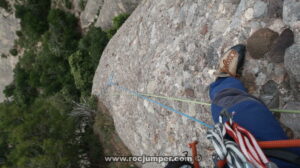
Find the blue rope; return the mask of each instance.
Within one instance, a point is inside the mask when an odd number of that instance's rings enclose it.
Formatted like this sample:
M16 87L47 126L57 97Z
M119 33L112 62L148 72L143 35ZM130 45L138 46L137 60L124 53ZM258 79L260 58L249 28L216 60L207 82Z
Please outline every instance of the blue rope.
M151 99L140 94L138 92L132 91L124 87L120 86L115 83L112 82L112 77L113 79L112 75L111 75L107 84L109 85L107 86L115 86L121 90L122 90L136 96L148 101L156 104L168 110L176 113L194 121L200 124L209 128L213 128L214 127L204 122L190 116L186 114L176 110L168 106Z

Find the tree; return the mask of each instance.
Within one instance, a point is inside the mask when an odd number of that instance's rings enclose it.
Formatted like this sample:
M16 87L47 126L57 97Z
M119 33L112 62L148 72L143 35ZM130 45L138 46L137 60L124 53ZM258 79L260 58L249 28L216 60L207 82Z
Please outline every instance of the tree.
M20 168L24 167L33 168L39 167L60 168L70 167L75 168L79 167L78 160L78 156L80 153L80 141L76 141L77 134L75 130L79 127L75 122L67 113L71 110L72 106L59 96L44 99L38 98L29 108L22 108L16 104L12 103L5 103L0 105L0 114L1 118L0 125L1 130L5 133L1 136L7 136L6 138L8 142L3 141L4 137L0 138L0 147L1 145L1 139L8 149L9 147L8 153L3 153L6 159L5 164L9 167L16 167Z
M88 57L90 57L88 53L84 51L80 50L76 52L69 57L69 64L71 68L71 73L73 76L75 82L76 88L80 90L82 96L86 96L90 95L90 91L91 91L93 77L94 71L92 60Z
M11 93L13 89L13 96L15 100L16 101L20 104L28 105L28 104L32 103L35 98L38 94L36 88L32 87L29 83L28 78L29 80L29 73L23 68L22 67L20 63L18 63L15 68L14 71L14 84L11 84L15 86L14 88L8 88L8 89L12 89L10 91ZM4 92L6 93L9 93L8 90ZM5 96L11 96L8 94L8 95Z
M12 54L13 56L17 56L18 54L18 53L17 49L14 48L9 51L11 55Z
M93 62L93 66L95 69L98 65L99 60L109 40L106 33L100 28L92 27L87 33L79 42L79 49L85 51L87 51L90 56L91 62L92 64Z
M108 43L108 39L107 35L101 28L97 28L93 27L87 33L79 42L79 50L71 55L68 60L75 83L76 87L81 91L82 96L89 96L91 92L93 77L99 61L103 51Z
M50 9L50 0L26 0L23 5L16 5L17 11L15 15L21 19L22 32L18 33L25 52L14 69L14 79L12 83L5 88L4 92L7 97L12 97L7 101L0 104L0 167L5 168L63 168L67 167L72 168L77 168L82 167L82 160L86 162L88 168L97 168L100 164L99 159L103 154L102 148L98 141L98 137L94 135L93 128L93 117L88 118L81 116L71 115L74 111L73 107L80 98L89 97L91 92L93 76L98 65L99 60L104 49L109 39L107 33L98 28L91 28L89 32L81 39L81 34L78 27L78 21L75 16L58 9Z
M48 30L48 25L47 18L51 5L51 0L28 0L22 5L17 5L15 6L16 10L16 14L15 12L16 17L21 19L21 23L22 31L24 32L25 36L23 40L30 42L29 37L32 41L32 39L37 40L44 32Z
M49 24L49 31L47 35L46 33L46 43L51 51L58 56L68 56L74 52L77 48L78 41L81 37L77 18L74 15L70 14L58 9L51 9L50 11L47 19Z
M20 168L64 168L68 167L73 168L78 168L82 165L81 160L84 159L89 163L87 167L97 167L98 159L102 153L101 152L101 147L92 129L92 125L88 124L84 124L84 120L80 116L76 117L71 117L70 113L74 106L60 94L58 94L47 98L39 97L29 106L20 106L14 102L5 102L0 104L0 128L1 132L0 137L0 158L5 162L1 167ZM87 156L85 158L81 156Z

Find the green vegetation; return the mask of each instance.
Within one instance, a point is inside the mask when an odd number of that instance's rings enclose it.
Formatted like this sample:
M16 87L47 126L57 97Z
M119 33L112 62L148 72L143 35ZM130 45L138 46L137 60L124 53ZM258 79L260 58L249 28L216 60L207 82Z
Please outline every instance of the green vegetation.
M121 26L126 20L129 16L129 14L123 13L125 14L121 14L117 16L113 19L113 27L109 30L107 32L109 39L113 37L113 36Z
M2 53L1 56L1 58L7 58L7 55Z
M86 6L87 0L80 0L79 2L79 6L81 10L84 10L85 6Z
M14 79L12 83L6 87L3 93L9 98L6 102L0 104L0 128L1 132L0 137L0 168L34 168L38 167L47 168L78 168L82 167L91 168L97 168L102 166L104 161L98 158L103 158L104 152L97 135L95 136L93 127L94 123L96 104L95 98L91 97L92 80L102 53L110 38L121 25L124 21L114 20L114 32L105 32L98 28L92 28L82 37L77 19L74 15L58 9L50 9L51 0L26 0L24 4L20 5L16 5L16 16L21 19L21 23L22 31L17 32L19 39L16 43L17 47L9 51L13 56L18 54L17 48L21 47L24 48L24 54L20 59L14 70Z
M89 95L91 91L93 77L96 69L99 62L100 57L105 47L108 42L108 39L106 33L99 28L91 28L89 32L79 41L79 50L73 54L69 57L69 64L71 68L71 72L74 78L77 90L78 88L84 96Z
M5 9L6 11L10 11L10 9L11 11L10 6L7 0L0 0L0 7Z
M12 103L5 103L0 105L1 117L2 121L0 126L6 138L6 141L2 142L3 147L10 146L3 155L6 159L5 165L8 167L65 167L74 167L76 162L73 160L78 157L75 151L78 150L79 145L78 142L72 142L76 136L75 131L74 122L68 117L67 112L72 109L59 98L54 97L47 99L37 99L24 113L24 109ZM3 113L4 111L12 113L9 115ZM47 117L47 120L43 119Z
M64 5L65 3L66 8L71 9L72 9L72 4L71 0L64 0Z
M23 33L22 35L22 31L16 31L16 35L19 37L22 37Z
M67 167L78 168L82 166L81 160L94 160L88 164L98 164L98 161L94 158L100 155L100 151L102 148L93 134L91 127L89 124L84 125L76 119L70 117L70 111L72 111L73 105L66 100L60 94L47 98L37 98L31 106L27 108L23 108L14 103L8 102L0 104L0 112L1 121L0 126L1 130L0 139L0 149L1 147L0 156L6 161L3 167L34 168L38 167L49 168L63 168ZM96 166L87 166L90 167L98 167ZM9 114L3 113L5 112L9 112Z
M29 47L36 42L43 33L48 30L48 26L47 17L50 10L51 4L51 0L26 0L24 5L15 5L16 11L16 17L21 19L21 26L23 34L22 38L20 41L21 46L24 47L28 46Z
M12 54L13 56L17 56L18 54L18 53L17 49L14 48L9 51L11 55Z
M47 17L49 28L49 30L43 34L40 39L43 45L38 49L35 47L28 47L19 62L14 71L15 72L14 83L15 87L13 96L15 101L26 104L30 104L36 96L42 95L45 96L51 96L58 92L62 92L65 96L70 96L76 100L78 100L79 92L76 88L74 82L68 63L68 58L72 53L76 51L78 41L80 38L80 32L73 28L77 26L77 21L75 17L60 10L55 9L49 11L49 16ZM27 34L26 30L23 34Z

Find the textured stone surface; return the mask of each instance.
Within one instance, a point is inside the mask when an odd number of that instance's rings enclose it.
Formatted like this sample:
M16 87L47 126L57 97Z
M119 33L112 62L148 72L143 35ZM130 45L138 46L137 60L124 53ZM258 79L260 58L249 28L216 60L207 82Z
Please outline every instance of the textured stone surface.
M126 13L130 14L136 7L141 0L104 0L104 3L102 8L101 8L99 16L96 23L95 22L95 26L100 27L105 30L111 28L112 24L112 19L116 16L120 15L118 14Z
M247 41L247 49L251 56L256 59L261 58L263 57L265 53L267 53L270 49L274 40L278 37L278 33L271 30L267 28L263 28L258 30L251 35Z
M282 28L286 26L285 25L282 19L281 18L277 18L275 19L271 19L269 23L268 22L268 27L272 30L276 32L282 32Z
M299 14L300 8L300 1L294 0L286 0L285 2L284 0L283 13L283 21L294 33L295 37L295 41L296 43L300 43L300 12Z
M71 1L72 3L73 8L72 11L76 17L80 18L80 16L81 12L85 9L81 9L80 3L82 2L79 2L83 0L73 0Z
M268 12L267 16L270 18L282 18L283 2L283 0L271 0L267 1L268 3L267 12L268 10L267 14Z
M205 138L206 128L175 113L166 110L152 103L119 90L115 86L107 87L107 81L110 75L114 72L114 81L120 85L139 92L193 99L209 102L207 91L209 85L214 79L213 73L217 66L218 60L223 53L234 44L245 43L251 33L262 27L272 26L277 28L278 34L282 28L278 22L273 24L273 20L260 17L254 17L254 6L257 1L251 0L232 1L228 0L195 0L191 1L171 0L143 0L125 23L111 40L103 53L98 67L94 77L92 93L107 107L113 117L116 129L122 140L134 155L182 155L182 151L189 150L186 145L195 138L199 140L198 150L204 159L200 162L203 167L212 167L211 155L213 148ZM247 53L242 79L250 93L258 97L270 95L270 100L275 99L280 109L289 101L294 101L294 96L290 92L287 82L287 73L283 64L274 64L265 58L254 59ZM210 124L212 124L209 107L160 99L154 99L160 102ZM142 167L162 167L162 165L153 163ZM277 89L278 94L269 94L271 89ZM297 54L300 50L292 50Z
M14 14L10 13L8 13L0 7L0 102L4 101L4 96L2 92L6 85L10 84L13 79L13 69L17 62L18 61L18 57L10 56L9 51L14 45L14 41L17 37L16 35L16 31L20 29L20 27L19 20L14 17ZM1 55L4 54L8 57L6 58L2 58Z
M296 0L285 0L283 6L283 22L289 26L294 33L294 39L295 43L290 47L286 50L284 58L284 64L286 69L287 69L289 76L289 81L292 92L295 97L299 102L300 100L300 59L299 55L300 45L300 16L298 11L300 11L300 2Z
M100 10L103 5L104 0L88 0L84 10L81 14L80 16L80 20L81 26L83 29L86 28L96 21L99 15Z
M300 95L299 97L300 89L300 56L299 58L300 44L298 43L297 43L288 48L285 54L284 61L285 67L289 73L290 81L291 79L290 84L294 94L296 95L299 101L300 101Z
M294 137L292 138L296 138L299 139L300 137L300 114L290 114L282 113L281 116L281 122L293 130L294 130ZM284 108L286 109L293 110L299 110L300 108L300 102L290 102L286 104Z
M279 95L278 84L272 80L270 80L262 86L261 95L260 94L260 99L263 100L266 105L271 108L278 108L279 106Z
M275 63L282 63L284 59L285 50L289 47L294 43L294 36L293 32L289 29L285 29L280 35L274 42L271 47L270 52L269 50L268 56L269 60Z
M296 0L284 0L283 11L283 19L286 24L297 23L295 22L300 20L300 1Z
M260 17L264 16L267 12L267 4L265 2L261 1L257 1L254 5L254 17Z

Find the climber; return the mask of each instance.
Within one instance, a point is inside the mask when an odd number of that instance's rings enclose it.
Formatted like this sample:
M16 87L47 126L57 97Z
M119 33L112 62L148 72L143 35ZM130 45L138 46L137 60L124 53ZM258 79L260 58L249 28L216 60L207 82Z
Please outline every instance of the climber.
M217 78L210 86L209 95L212 102L211 110L213 119L215 123L218 123L220 114L223 109L232 114L234 111L233 117L233 121L245 128L255 136L258 141L286 140L288 138L281 127L278 121L274 117L271 112L261 100L247 93L247 90L239 79L244 62L246 49L244 45L239 44L239 45L234 46L227 51L220 60L218 69L215 74ZM284 151L282 149L270 151L268 153L278 158L270 157L268 158L280 168L293 168L300 167L299 165L294 164L295 162L299 163L300 148L289 148ZM169 162L166 168L190 168L194 167L190 163L180 162ZM274 152L286 152L284 153L274 154Z
M271 112L262 101L255 97L247 93L247 91L240 80L238 79L241 74L241 70L243 65L245 56L246 48L244 45L239 44L231 48L224 54L220 60L219 64L219 68L215 74L217 78L216 81L211 84L210 87L209 95L212 102L211 110L213 119L216 124L219 120L220 113L222 109L226 109L230 113L234 112L233 117L233 121L245 128L254 135L256 139L260 141L281 140L288 139L287 135L285 134L278 121L274 117ZM280 159L276 158L268 158L273 162L280 168L283 167L293 168L300 167L299 165L297 166L289 162L283 160L290 159L284 157ZM300 154L300 148L289 148L288 151L295 154L299 156Z

